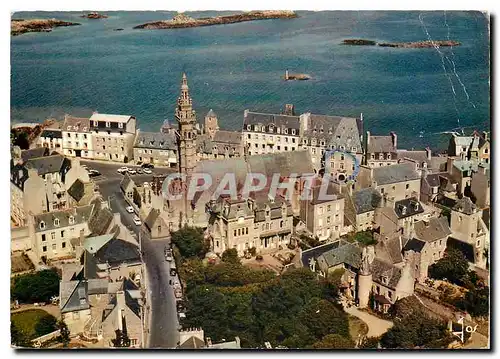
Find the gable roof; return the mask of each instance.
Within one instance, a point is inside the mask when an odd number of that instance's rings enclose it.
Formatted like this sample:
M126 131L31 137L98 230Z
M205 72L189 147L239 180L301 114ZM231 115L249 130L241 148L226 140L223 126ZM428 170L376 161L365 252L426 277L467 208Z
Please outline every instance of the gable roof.
M135 183L132 179L128 173L125 173L125 174L121 182L120 183L120 188L124 189L122 190L128 189L128 188L131 184L134 185L135 185Z
M269 127L272 123L273 127L296 129L296 136L299 136L300 124L299 116L290 116L279 114L274 114L251 112L245 109L244 118L244 125L263 125ZM291 136L291 133L287 134ZM246 128L243 129L246 130Z
M89 237L85 239L83 245L86 251L87 251L92 254L96 254L105 244L107 244L114 236L113 232L112 234L107 234L99 236Z
M369 140L367 144L367 153L392 153L396 152L396 148L393 145L392 136L374 136L370 135Z
M448 224L448 219L445 217L441 217L437 218L432 216L427 222L423 221L417 221L414 225L415 234L417 238L426 242L433 242L447 237L452 233L450 228Z
M105 234L111 223L114 217L113 213L110 209L103 206L100 199L96 199L91 202L95 207L93 214L88 223L89 229L93 236L101 235Z
M72 132L88 133L91 132L90 125L90 120L87 118L79 118L68 115L66 115L62 129L63 131Z
M152 208L144 222L144 223L150 231L153 227L156 221L160 214L160 211L157 209Z
M404 246L407 239L400 238L398 234L397 236L391 238L379 240L375 246L375 250L376 256L385 261L389 263L396 264L403 261L402 249L403 250L402 246Z
M464 197L456 201L455 206L454 204L453 210L456 211L469 215L475 213L477 207L476 206L469 197L465 196Z
M195 336L191 336L190 338L185 341L180 345L176 348L181 349L196 349L203 348L206 346L205 345L204 341L200 339Z
M82 199L85 193L85 188L84 184L80 179L76 179L75 181L67 191L70 196L78 202Z
M401 269L389 263L383 261L375 257L370 267L373 281L380 284L388 287L392 289L395 289L401 277ZM383 280L385 276L386 280Z
M24 191L24 184L29 177L28 170L26 167L20 164L14 164L13 160L11 158L10 165L11 179L11 183L12 183L22 191Z
M177 144L176 137L175 133L152 132L148 132L138 131L134 145L135 148L141 148L158 149L177 150Z
M88 222L92 215L94 207L93 205L86 205L88 206L76 207L65 210L49 212L33 216L35 229L35 232L42 232L57 229L62 229L66 227L72 226L83 223ZM73 219L73 224L70 224L70 220L71 216ZM44 225L42 229L40 225L43 222ZM58 224L55 223L58 221Z
M410 163L401 163L392 165L373 168L373 179L376 181L377 185L382 185L407 181L419 179L420 177L415 169L414 164Z
M302 265L308 267L310 263L309 263L311 259L315 259L322 255L324 253L333 249L338 248L341 242L340 240L337 241L325 244L302 251L300 260L301 260Z
M71 161L63 156L58 154L56 155L47 156L36 158L31 158L26 162L26 166L36 169L38 171L38 175L41 176L45 175L49 173L55 173L59 172L64 175L71 167Z
M354 146L357 153L362 153L362 146L360 138L361 128L360 120L356 118L337 116L333 116L313 114L306 114L302 116L306 130L305 129L303 136L309 138L313 138L317 140L324 140L327 147L343 148L350 151Z
M394 210L397 217L400 219L404 218L423 213L424 209L420 202L414 197L406 198L402 200L395 202Z
M49 154L49 149L46 147L40 147L38 148L23 150L21 153L21 159L25 162L31 159L46 156L50 155Z
M241 145L242 143L242 132L232 131L219 130L215 132L213 142Z
M335 266L342 263L346 263L355 268L360 268L361 262L362 252L360 248L350 243L347 243L324 253L317 258L318 263L320 264L326 265L327 268Z
M87 291L87 285L86 281L78 280L73 281L60 281L60 305L61 313L64 313L89 309L90 307L88 300Z
M355 192L352 195L353 200L355 209L357 214L360 214L375 210L381 203L382 197L376 189L370 187L368 188L362 189Z
M426 242L416 238L413 238L409 240L404 247L404 251L412 251L420 253L424 247L426 243Z

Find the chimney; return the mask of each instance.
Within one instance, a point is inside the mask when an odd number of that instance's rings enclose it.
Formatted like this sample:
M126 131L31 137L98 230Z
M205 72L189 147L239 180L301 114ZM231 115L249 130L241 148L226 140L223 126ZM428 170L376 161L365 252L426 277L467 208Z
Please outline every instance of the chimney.
M391 132L390 134L392 138L392 143L394 148L397 149L397 134L395 132Z
M366 144L369 145L370 141L370 131L366 131Z
M485 141L489 140L488 139L488 133L485 131L483 131L482 134L484 136L482 136Z
M426 147L425 150L426 152L426 156L428 160L431 160L432 154L432 152L430 148L428 147Z
M119 310L125 309L126 304L125 303L125 293L123 290L116 292L116 300L117 306Z

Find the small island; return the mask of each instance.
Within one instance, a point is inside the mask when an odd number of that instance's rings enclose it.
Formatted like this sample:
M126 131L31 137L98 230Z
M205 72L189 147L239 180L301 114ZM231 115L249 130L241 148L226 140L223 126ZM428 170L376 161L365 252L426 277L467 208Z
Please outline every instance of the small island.
M147 23L135 26L134 29L160 29L185 28L207 26L235 23L249 21L272 19L291 18L296 18L297 14L292 11L282 10L270 10L266 11L254 11L231 15L223 16L219 16L208 18L192 18L184 14L177 14L173 19Z
M91 13L81 15L80 17L90 19L99 19L108 18L108 16L103 14L100 14L96 12L89 12Z
M439 40L429 41L431 40L412 42L396 42L392 43L388 42L384 43L378 43L372 40L358 39L347 39L342 42L343 45L364 46L370 46L377 45L381 47L406 48L430 48L435 47L458 46L462 44L458 41L448 40Z
M342 44L347 45L355 45L372 46L377 44L376 41L360 39L345 39L347 40L343 40Z
M295 74L291 73L290 74L288 70L286 70L284 75L283 78L286 81L294 81L292 80L300 81L309 80L311 77L309 75L300 73Z
M112 31L122 31L125 29L121 28L117 28Z
M16 36L24 33L31 32L50 32L55 27L73 26L80 25L79 23L74 23L60 20L52 19L27 19L29 20L21 19L12 19L11 24L11 35Z

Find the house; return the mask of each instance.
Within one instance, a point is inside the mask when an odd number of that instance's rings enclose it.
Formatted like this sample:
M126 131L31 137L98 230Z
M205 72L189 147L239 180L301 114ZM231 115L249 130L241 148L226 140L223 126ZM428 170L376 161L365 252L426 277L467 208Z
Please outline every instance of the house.
M92 215L94 208L92 204L87 206L78 207L60 211L49 212L32 216L33 235L32 240L32 248L39 262L49 260L65 259L74 257L75 253L75 248L73 247L72 240L85 237L90 234L88 222Z
M389 136L374 136L367 130L365 140L365 151L363 164L372 167L379 167L389 165L396 164L398 160L397 143L397 136L395 132L391 132Z
M59 153L63 153L63 137L61 128L45 128L40 135L37 142L37 146L43 147L49 149L52 153L52 151L56 151Z
M79 118L68 115L66 115L62 129L62 137L63 139L62 144L63 154L66 156L75 157L79 158L80 157L88 159L92 159L95 157L92 139L92 132L90 126L89 118Z
M446 249L448 237L452 233L448 224L447 217L433 217L428 220L419 221L414 224L414 236L404 245L403 252L413 251L417 257L415 261L415 278L422 284L428 277L428 271L429 267L443 257Z
M28 169L24 166L19 164L14 165L11 160L10 196L11 210L11 223L15 226L22 227L26 226L28 213L36 214L40 214L47 210L45 187L45 182L38 174L37 170L33 168Z
M145 221L144 220L144 225L151 239L164 238L169 236L170 232L169 228L163 217L160 216L160 210L152 208L150 211Z
M204 333L203 328L193 328L189 329L180 331L180 339L178 344L177 349L241 349L240 341L239 337L235 337L235 341L228 342L224 341L220 343L212 343L211 338L207 337L205 342Z
M120 188L128 202L132 202L134 199L134 192L136 189L136 185L134 181L131 178L127 172L120 183Z
M411 197L415 197L419 200L421 176L417 171L414 163L402 163L388 166L376 167L360 166L360 171L357 178L355 188L356 190L370 187L374 188L386 199L392 201L397 201Z
M92 132L92 140L95 159L127 163L133 158L134 152L134 142L136 134L136 121L135 117L128 115L123 115L101 114L95 112L90 118L90 128Z
M348 243L326 252L318 257L316 269L320 274L327 277L337 271L341 271L341 296L348 301L357 302L362 309L370 304L370 298L372 298L373 309L386 313L397 300L412 295L414 290L413 264L409 261L400 266L396 266L382 260L375 256L373 247L366 247L362 249L352 244Z
M277 251L290 243L293 221L293 217L290 204L283 197L269 198L266 193L257 193L252 198L244 199L234 199L222 197L208 204L207 208L211 216L207 230L210 237L213 252L220 254L227 249L235 248L241 257L251 248L255 248L258 253L267 253Z
M21 151L21 159L23 163L24 163L31 159L36 158L47 156L49 156L49 149L45 147L38 147L40 148L35 148Z
M371 230L375 221L375 210L381 206L382 201L382 197L376 189L372 188L364 188L346 195L345 202L345 215L349 222L353 225L353 229L355 232Z
M451 211L450 227L452 232L448 244L454 247L458 247L466 256L469 261L482 269L486 267L486 252L489 251L489 231L482 218L482 211L477 208L473 203L469 197L465 196L458 200ZM457 244L457 241L462 242Z
M138 287L129 279L125 279L119 282L120 286L116 292L109 295L109 303L102 313L102 321L100 327L102 335L105 340L104 345L107 347L114 347L113 341L116 337L117 330L125 332L130 340L130 348L143 348L142 338L144 338L142 321L143 311L142 307L143 303L143 299L142 294Z
M478 164L478 171L472 174L471 184L470 189L472 193L475 198L475 204L482 209L490 206L491 177L491 171L488 164Z
M462 160L472 160L488 164L490 159L490 143L487 131L480 134L475 131L471 136L459 136L458 134L454 133L450 139L448 150L448 156L457 157Z
M70 207L84 206L90 204L92 200L96 197L96 187L94 182L84 182L78 178L68 189L67 192L69 196L69 203Z
M177 164L177 158L178 152L176 137L175 133L149 132L145 132L138 130L135 140L133 149L133 153L134 158L137 163L150 163L156 165L170 167L175 167Z
M91 318L91 312L88 294L88 282L84 280L72 280L68 281L60 281L60 290L59 295L60 301L59 305L62 319L67 326L72 336L76 336L78 333L82 333L86 324Z
M431 173L425 172L422 177L421 182L420 198L422 202L427 203L431 203L437 201L439 194L443 194L447 188L446 192L453 193L456 191L451 181L449 174L446 172Z
M343 231L344 227L344 195L338 193L330 182L324 182L322 187L322 183L318 182L306 190L310 192L310 199L305 199L301 201L300 210L300 218L305 223L308 230L321 241L339 238Z
M391 237L396 234L399 234L405 237L410 236L415 222L421 219L424 212L422 205L417 198L413 197L397 201L391 206L379 208L375 211L375 222L374 227L378 229L381 237Z

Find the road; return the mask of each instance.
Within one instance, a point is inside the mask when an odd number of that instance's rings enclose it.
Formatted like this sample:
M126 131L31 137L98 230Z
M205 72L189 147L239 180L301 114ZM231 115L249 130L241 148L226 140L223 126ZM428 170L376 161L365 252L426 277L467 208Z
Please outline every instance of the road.
M124 176L115 171L123 164L105 163L100 163L92 161L80 161L90 168L98 170L103 175L93 179L95 180L104 199L109 200L111 208L114 213L120 213L122 223L136 234L137 238L141 238L142 259L145 264L147 275L146 288L147 292L145 316L150 328L146 330L147 338L145 348L175 348L179 340L177 311L173 288L169 283L170 278L170 266L164 257L164 248L171 239L151 240L141 227L134 224L133 219L134 214L127 213L126 208L129 204L125 201L119 185ZM151 181L152 175L135 175L131 178L137 183L141 183L145 181ZM174 172L174 169L162 168L153 168L154 174L166 174Z
M378 337L386 332L393 326L393 322L381 319L375 316L364 311L362 311L353 306L344 309L344 311L352 315L357 317L366 323L368 327L368 332L366 336L369 337Z

